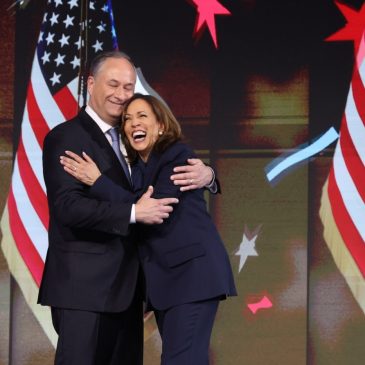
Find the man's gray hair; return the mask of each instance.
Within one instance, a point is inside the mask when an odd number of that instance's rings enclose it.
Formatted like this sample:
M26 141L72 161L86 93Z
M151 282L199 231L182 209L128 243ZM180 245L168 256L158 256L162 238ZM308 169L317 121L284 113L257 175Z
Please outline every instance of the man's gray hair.
M91 62L89 70L89 75L91 76L95 76L98 72L100 68L105 61L110 58L124 59L128 61L135 70L135 67L130 57L125 53L121 51L109 51L107 52L103 52L97 55Z

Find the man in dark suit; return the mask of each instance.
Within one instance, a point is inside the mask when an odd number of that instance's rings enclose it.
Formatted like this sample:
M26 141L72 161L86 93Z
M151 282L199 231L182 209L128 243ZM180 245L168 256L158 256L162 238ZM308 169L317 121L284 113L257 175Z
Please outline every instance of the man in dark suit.
M119 122L126 101L133 95L136 78L134 66L124 53L112 52L97 57L92 64L88 80L89 104L73 120L60 124L49 133L44 141L43 166L50 214L49 233L49 246L38 300L40 304L51 306L53 323L59 337L56 353L55 364L78 365L95 365L120 364L133 365L142 364L143 330L141 281L136 247L133 237L131 223L158 224L168 217L172 209L171 204L178 202L175 198L151 199L152 190L148 191L135 203L127 164L123 157L119 145L119 136L115 137L112 130ZM79 154L85 152L96 161L103 174L123 187L123 199L116 202L99 201L91 197L89 188L64 172L58 160L68 149ZM194 161L195 165L178 176L179 183L189 189L212 178L208 169L200 162ZM197 172L204 169L204 173Z

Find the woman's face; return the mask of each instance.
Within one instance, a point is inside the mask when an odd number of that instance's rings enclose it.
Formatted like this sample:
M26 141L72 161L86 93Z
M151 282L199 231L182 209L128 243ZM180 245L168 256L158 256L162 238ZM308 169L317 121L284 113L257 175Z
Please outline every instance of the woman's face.
M162 124L157 119L150 105L144 99L136 99L129 104L124 116L124 131L132 148L138 152L143 161L147 161L149 155L159 135L159 131L163 131Z

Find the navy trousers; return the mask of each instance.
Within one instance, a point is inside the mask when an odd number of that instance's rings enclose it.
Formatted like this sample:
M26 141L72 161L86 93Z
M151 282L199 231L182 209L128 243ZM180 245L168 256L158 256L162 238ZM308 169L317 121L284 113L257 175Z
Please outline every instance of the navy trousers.
M184 304L170 308L164 311L154 310L157 323L162 340L162 348L161 365L209 365L209 346L211 334L216 313L218 308L219 300L215 298L216 299Z
M133 303L129 309L120 313L104 313L65 309L56 308L52 308L52 318L55 329L59 336L56 352L55 361L55 365L143 365L143 314L142 301Z

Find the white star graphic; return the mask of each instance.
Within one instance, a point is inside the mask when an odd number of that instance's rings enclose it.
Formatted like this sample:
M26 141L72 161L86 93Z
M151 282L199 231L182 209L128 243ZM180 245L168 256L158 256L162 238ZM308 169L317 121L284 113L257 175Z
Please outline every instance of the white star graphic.
M50 43L54 43L54 39L53 39L55 35L54 33L48 33L46 40L48 46Z
M68 38L69 40L70 36L66 36L63 34L62 33L62 37L63 38L59 39L59 42L61 46L61 48L65 45L69 45Z
M102 48L103 42L99 42L97 39L94 45L91 46L94 48L96 54L98 51L102 51L104 49Z
M68 3L70 7L71 10L73 7L78 7L78 0L69 0Z
M48 13L45 13L43 19L43 23L47 22L47 19Z
M58 24L58 20L59 14L55 14L53 11L51 18L50 19L52 27L54 24Z
M73 26L74 15L73 17L71 17L68 15L67 15L65 20L63 22L65 25L66 30L69 26Z
M95 5L93 1L90 1L89 8L93 10L95 10Z
M102 11L107 12L108 12L108 5L106 4L102 7Z
M100 23L101 24L96 27L99 31L99 33L101 33L105 31L106 24L101 21Z
M53 86L58 83L60 83L60 80L61 74L59 74L53 73L53 75L51 79L49 80L52 81L52 86Z
M50 57L50 53L49 53L45 51L42 57L41 58L43 62L44 65L46 62L50 62L50 58L48 57Z
M73 70L74 69L80 66L80 59L75 56L74 55L74 59L70 62L73 66Z
M57 9L58 5L62 5L62 0L55 0L55 6Z
M78 42L77 40L74 44L77 46L78 50L80 49L81 45L81 37L79 37Z
M250 256L258 256L258 254L256 250L255 249L255 242L257 238L258 235L255 235L250 241L247 237L245 233L243 235L242 241L239 248L235 254L236 256L240 256L239 270L237 271L239 272L241 271L249 255Z
M56 63L58 67L60 64L64 64L64 61L65 55L62 55L58 53L57 56L58 57L54 60Z

